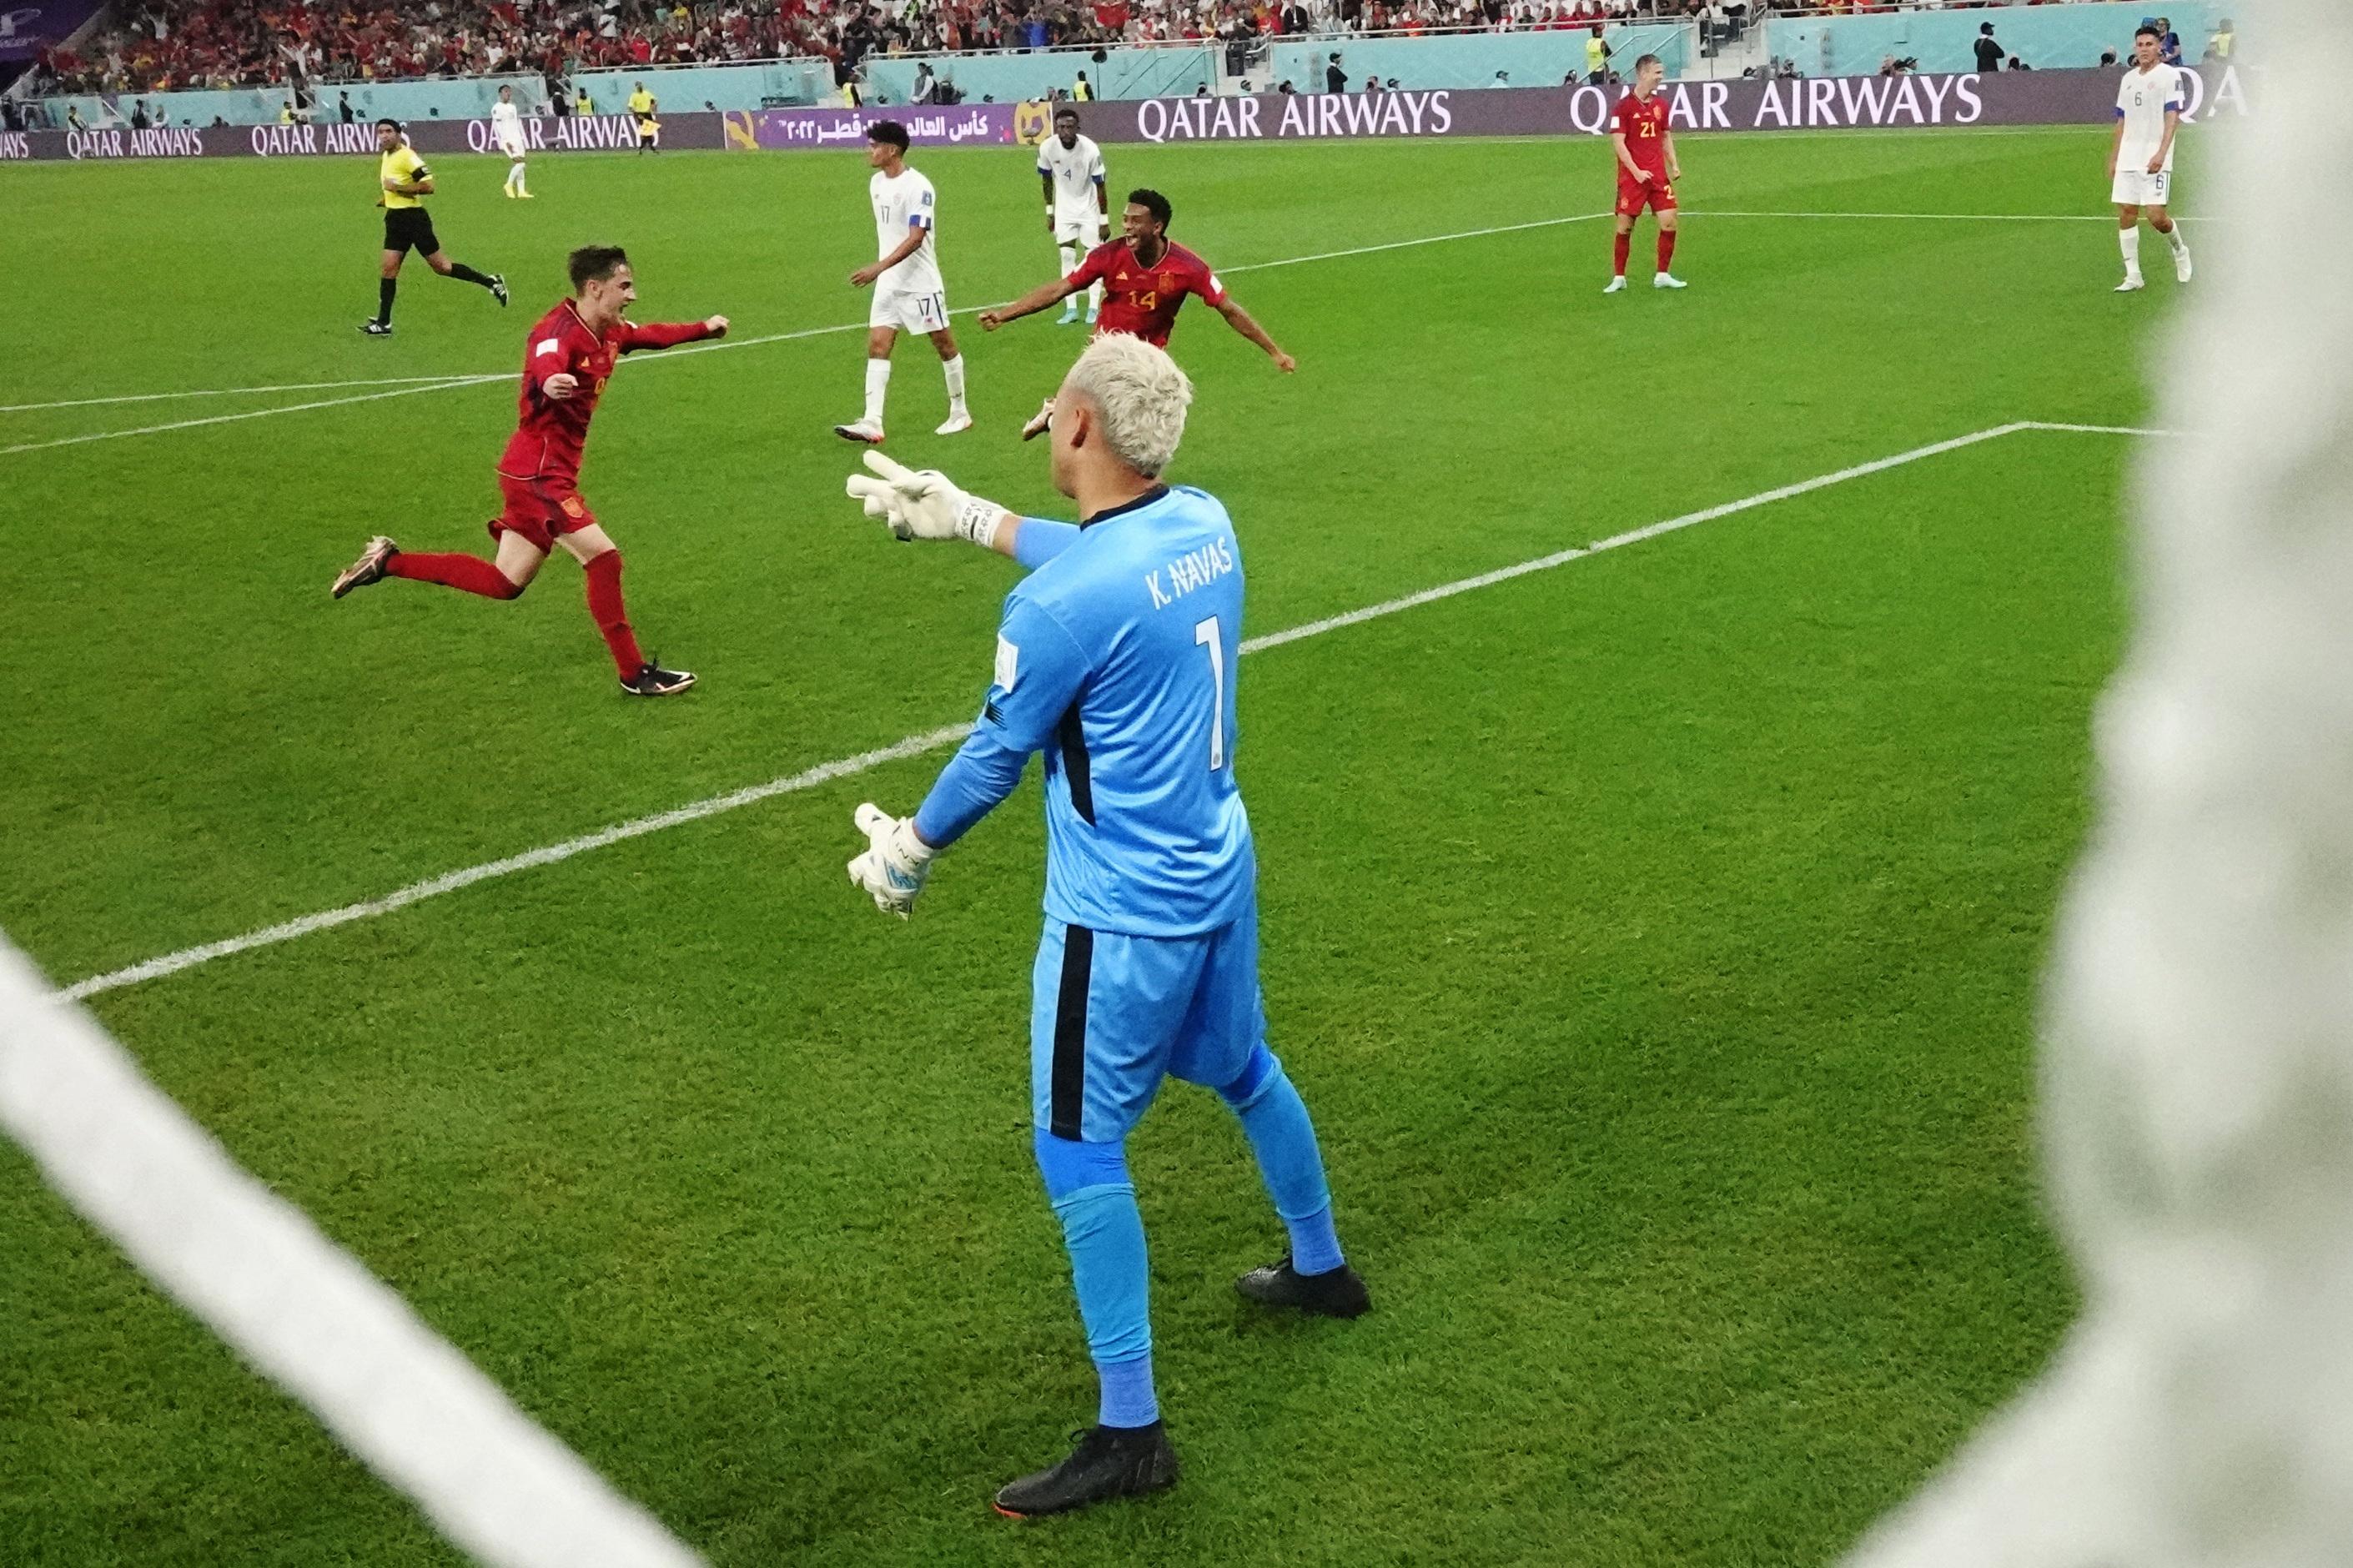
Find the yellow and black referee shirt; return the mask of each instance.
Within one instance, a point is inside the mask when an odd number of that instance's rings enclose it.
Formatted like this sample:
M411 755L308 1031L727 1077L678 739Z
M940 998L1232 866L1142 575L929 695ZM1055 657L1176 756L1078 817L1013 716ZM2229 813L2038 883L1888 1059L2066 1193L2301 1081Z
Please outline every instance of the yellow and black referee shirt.
M389 153L383 154L380 161L380 180L393 180L405 184L417 184L429 177L429 171L424 162L412 148L404 143ZM423 207L424 198L420 195L411 195L383 188L380 184L382 205L388 210Z

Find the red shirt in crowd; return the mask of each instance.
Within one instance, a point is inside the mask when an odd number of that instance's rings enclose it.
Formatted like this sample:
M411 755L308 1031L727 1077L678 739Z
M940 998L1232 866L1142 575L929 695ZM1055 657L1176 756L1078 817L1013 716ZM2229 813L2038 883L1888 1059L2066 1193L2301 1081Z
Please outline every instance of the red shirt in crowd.
M1098 325L1101 332L1124 332L1137 336L1156 346L1166 348L1181 302L1190 293L1214 307L1225 302L1225 289L1207 263L1185 247L1169 242L1158 260L1148 268L1138 261L1133 249L1124 238L1093 249L1070 279L1081 288L1100 281L1105 285L1105 297Z
M519 398L520 422L500 461L498 472L506 478L552 479L567 488L575 485L588 428L600 395L619 355L638 350L666 348L712 336L704 322L641 324L622 319L601 338L583 319L569 300L551 310L530 331ZM546 380L558 374L571 374L579 387L568 399L552 400L543 390Z

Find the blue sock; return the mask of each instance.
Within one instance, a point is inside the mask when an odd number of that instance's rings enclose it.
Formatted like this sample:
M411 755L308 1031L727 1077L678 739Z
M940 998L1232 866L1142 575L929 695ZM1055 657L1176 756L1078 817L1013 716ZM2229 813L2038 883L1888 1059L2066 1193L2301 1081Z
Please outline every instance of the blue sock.
M1149 1352L1140 1358L1124 1362L1097 1363L1100 1389L1099 1425L1114 1427L1145 1427L1159 1418Z
M1036 1129L1033 1147L1054 1209L1061 1223L1079 1305L1100 1383L1099 1423L1107 1426L1146 1426L1159 1417L1152 1376L1148 1301L1148 1267L1143 1226L1120 1143L1087 1143L1058 1138L1044 1129Z
M1240 1119L1258 1161L1265 1185L1290 1235L1293 1269L1303 1274L1324 1273L1345 1264L1333 1220L1330 1194L1311 1121L1303 1102L1271 1051L1261 1043L1240 1079L1219 1092Z

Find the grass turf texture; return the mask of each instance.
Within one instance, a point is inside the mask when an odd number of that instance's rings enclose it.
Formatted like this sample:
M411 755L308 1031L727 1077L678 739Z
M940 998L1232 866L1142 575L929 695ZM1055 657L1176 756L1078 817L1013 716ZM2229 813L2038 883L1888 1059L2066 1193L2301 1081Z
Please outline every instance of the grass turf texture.
M1208 1096L1173 1089L1130 1146L1152 1245L1161 1393L1188 1471L1171 1498L1026 1528L986 1510L992 1486L1054 1456L1093 1397L1060 1246L1026 1149L1026 985L1042 856L1034 782L942 867L914 923L881 920L841 883L856 800L912 808L941 758L921 759L97 1000L100 1016L230 1150L391 1282L537 1416L716 1562L1804 1563L1835 1553L2038 1365L2071 1311L2067 1273L2037 1219L2027 1131L2032 990L2057 886L2083 828L2087 708L2118 647L2116 519L2130 450L2110 437L2008 438L1249 659L1239 763L1259 837L1274 1037L1320 1121L1345 1240L1379 1307L1356 1325L1294 1324L1243 1310L1228 1279L1281 1248L1239 1132ZM585 487L626 554L639 634L705 685L673 703L625 703L561 558L516 606L399 583L331 605L327 579L378 528L417 549L480 548L513 389L496 384L0 458L0 657L17 672L0 742L0 921L60 983L891 742L975 708L1009 566L974 551L896 548L841 499L860 332L628 365L602 407ZM1607 220L1250 272L1246 264L1599 209L1609 188L1606 144L1112 149L1114 191L1147 183L1303 368L1287 379L1196 304L1174 344L1200 388L1176 477L1220 494L1239 520L1257 635L2012 418L2132 421L2144 406L2134 350L2170 290L2113 298L2114 239L2101 225L1707 220L1723 209L2098 213L2104 131L1687 139L1686 294L1605 300ZM872 255L860 163L843 156L542 157L530 205L500 200L495 160L443 158L435 218L450 253L516 285L512 310L410 266L391 342L364 341L375 243L367 162L9 168L20 401L131 392L510 369L573 244L627 243L650 321L730 313L741 337L864 321L843 276ZM13 1152L0 1152L0 1534L10 1563L447 1563L454 1552L82 1226ZM961 319L979 431L935 440L944 396L927 344L901 344L889 449L1019 508L1052 511L1041 451L1010 438L1081 342L1041 317L987 337ZM952 306L1010 298L1052 266L1021 153L920 155L940 190ZM342 395L328 391L0 416L0 447Z

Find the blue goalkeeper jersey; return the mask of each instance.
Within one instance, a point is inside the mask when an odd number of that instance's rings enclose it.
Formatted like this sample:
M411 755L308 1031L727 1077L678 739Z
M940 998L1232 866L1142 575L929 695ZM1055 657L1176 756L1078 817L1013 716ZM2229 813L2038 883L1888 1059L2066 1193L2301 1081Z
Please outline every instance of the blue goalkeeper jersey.
M980 721L917 813L917 830L926 842L944 847L1012 792L1030 753L1043 752L1049 853L1044 910L1050 919L1103 931L1156 937L1196 935L1232 922L1254 897L1253 840L1233 772L1243 575L1232 522L1216 499L1188 487L1163 487L1078 526L1025 518L1017 539L1019 560L1034 570L1005 600L993 678Z

